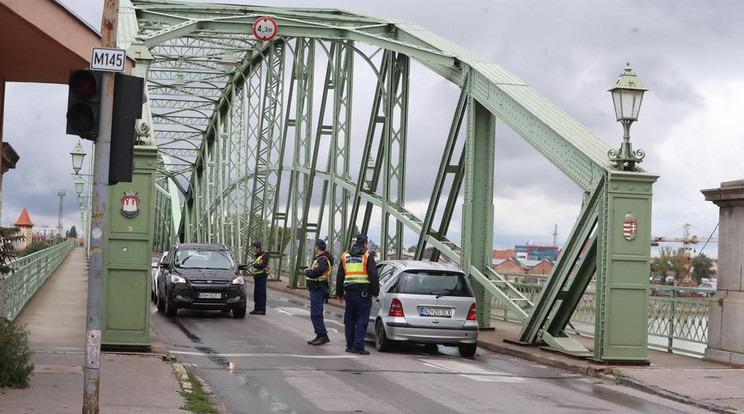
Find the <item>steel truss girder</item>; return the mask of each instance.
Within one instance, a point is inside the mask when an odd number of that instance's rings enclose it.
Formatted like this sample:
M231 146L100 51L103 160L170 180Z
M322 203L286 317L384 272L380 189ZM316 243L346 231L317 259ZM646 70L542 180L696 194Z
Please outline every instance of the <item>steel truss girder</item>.
M217 73L221 51L232 51L245 62L253 60L256 43L244 30L258 15L273 15L282 29L279 40L294 37L311 42L321 39L337 42L346 39L357 40L385 49L383 63L393 56L411 57L467 91L467 108L468 118L468 137L459 164L452 163L452 149L447 150L447 166L443 160L438 176L452 174L458 186L464 181L466 201L463 211L463 241L461 249L445 237L457 195L448 197L439 229L432 229L435 214L428 211L423 223L404 209L404 200L390 183L405 175L404 169L390 171L391 160L386 159L394 135L384 131L377 150L372 182L364 180L367 157L374 152L369 136L357 183L350 182L348 171L342 179L329 161L326 173L317 169L317 159L307 162L312 119L300 117L313 109L297 104L295 119L286 118L278 151L277 188L281 185L281 172L285 170L291 174L287 211L278 210L279 191L275 191L270 240L275 239L276 224L284 221L283 232L290 211L302 220L302 242L309 223L307 212L313 194L303 185L313 176L324 179L323 206L328 185L354 194L345 238L352 238L360 201L371 203L365 212L363 230L367 228L372 205L382 209L384 221L396 218L396 236L405 227L421 233L417 247L419 256L427 244L461 264L482 287L478 288L479 320L485 327L489 293L497 297L524 319L531 304L514 292L510 284L490 270L486 257L491 248L488 227L492 228L492 206L486 194L474 194L472 187L485 179L486 172L473 170L493 149L487 142L494 116L509 126L587 192L596 190L603 179L616 173L606 157L609 146L501 67L481 59L456 45L441 39L411 23L356 14L325 10L304 11L298 10L183 4L136 0L141 33L152 40L159 35L161 44L153 47L156 57L167 61L153 65L154 70L164 70L157 80L186 79L185 73L179 78L178 71L208 71L221 95L214 99L216 111L205 133L185 204L185 228L197 227L189 236L199 240L212 239L208 225L216 220L217 237L250 218L230 216L239 204L218 194L230 194L230 172L220 168L233 162L230 156L232 142L222 142L219 132L230 101L228 96L244 66L231 72L230 86L224 88ZM621 203L640 206L651 194L633 194L633 188L620 195L605 182L603 208L597 219L597 237L591 241L589 253L595 252L598 278L598 316L595 352L627 358L629 354L612 344L608 333L613 320L606 312L613 296L619 294L612 281L620 277L616 266L643 267L648 261L648 252L638 251L631 261L617 252L628 246L615 243L617 213L613 209L614 197L625 197ZM591 256L587 255L581 264L565 271L571 275L565 282L572 288L538 306L550 308L539 330L545 340L559 345L567 314L579 295L582 285L593 272ZM164 96L199 94L207 75L193 76L189 74L187 84L177 89L171 84L161 86ZM283 164L287 130L294 127L295 151L291 168ZM381 108L386 118L392 101L379 93L369 129L374 131ZM378 90L398 90L388 85L397 81L398 75L390 75L393 65L381 68ZM290 85L290 97L297 81L297 103L313 98L302 86L303 79L295 79ZM302 251L293 241L290 262L296 265L291 271L295 278ZM386 233L388 226L383 224L382 250L401 245ZM222 208L222 213L210 218L200 212ZM242 56L234 45L239 43L249 52ZM633 295L643 290L642 282L633 286ZM570 242L587 242L576 234ZM322 116L317 131L325 129ZM433 193L432 197L438 205L440 196ZM436 183L434 193L441 190L441 183ZM178 132L170 131L168 135L182 137ZM180 59L170 54L187 55ZM304 50L294 56L305 56ZM383 187L377 195L380 180Z

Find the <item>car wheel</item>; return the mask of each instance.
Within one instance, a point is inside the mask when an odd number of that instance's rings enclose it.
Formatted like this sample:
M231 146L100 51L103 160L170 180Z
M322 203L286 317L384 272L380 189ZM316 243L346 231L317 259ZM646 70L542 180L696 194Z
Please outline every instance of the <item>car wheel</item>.
M177 309L170 301L166 294L165 305L165 312L166 316L170 317L174 317L177 316Z
M165 304L164 301L159 294L157 295L156 296L156 300L157 310L160 312L164 312L165 308Z
M245 318L246 312L246 307L243 307L239 308L234 308L232 311L233 317L239 319Z
M375 327L375 348L380 352L385 352L389 351L393 344L392 341L387 338L382 321L383 320L377 320Z
M477 348L477 344L461 344L458 346L460 355L464 357L472 357L475 355Z

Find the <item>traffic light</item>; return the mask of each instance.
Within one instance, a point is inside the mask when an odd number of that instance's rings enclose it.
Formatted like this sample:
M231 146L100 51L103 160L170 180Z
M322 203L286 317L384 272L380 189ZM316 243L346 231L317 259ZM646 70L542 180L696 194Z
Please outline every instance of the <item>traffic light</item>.
M136 136L135 121L142 117L142 109L144 94L144 82L143 78L117 73L115 77L113 112L109 167L109 184L113 185L119 182L131 182L133 169L133 148Z
M68 82L69 87L68 98L67 120L66 133L72 135L77 135L85 139L94 140L98 134L102 84L102 73L86 69L71 71Z

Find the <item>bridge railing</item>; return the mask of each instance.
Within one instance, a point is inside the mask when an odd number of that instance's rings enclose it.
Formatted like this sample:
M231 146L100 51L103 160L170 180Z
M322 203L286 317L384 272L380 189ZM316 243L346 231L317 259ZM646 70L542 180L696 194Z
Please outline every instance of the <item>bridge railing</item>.
M4 317L14 321L25 305L54 272L68 255L76 247L76 240L69 239L64 242L15 260L10 265L12 272L4 276L3 304L0 308Z
M649 348L652 348L698 356L703 356L707 343L709 297L712 293L710 289L690 288L660 285L650 285L649 290L648 331ZM577 334L593 337L595 318L595 284L591 282L576 309L567 330ZM508 278L513 281L513 285L534 303L539 295L547 276L537 275L509 274ZM522 322L496 299L492 299L492 318L507 321Z

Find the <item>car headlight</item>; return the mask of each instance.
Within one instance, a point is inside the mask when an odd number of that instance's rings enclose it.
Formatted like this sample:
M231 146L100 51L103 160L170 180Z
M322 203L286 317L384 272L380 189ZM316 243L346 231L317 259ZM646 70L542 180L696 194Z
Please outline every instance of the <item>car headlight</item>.
M238 276L234 279L233 279L231 283L234 285L244 285L245 282L243 277L242 276Z
M172 283L177 284L185 284L187 283L186 279L179 275L175 274L171 274L170 277Z

